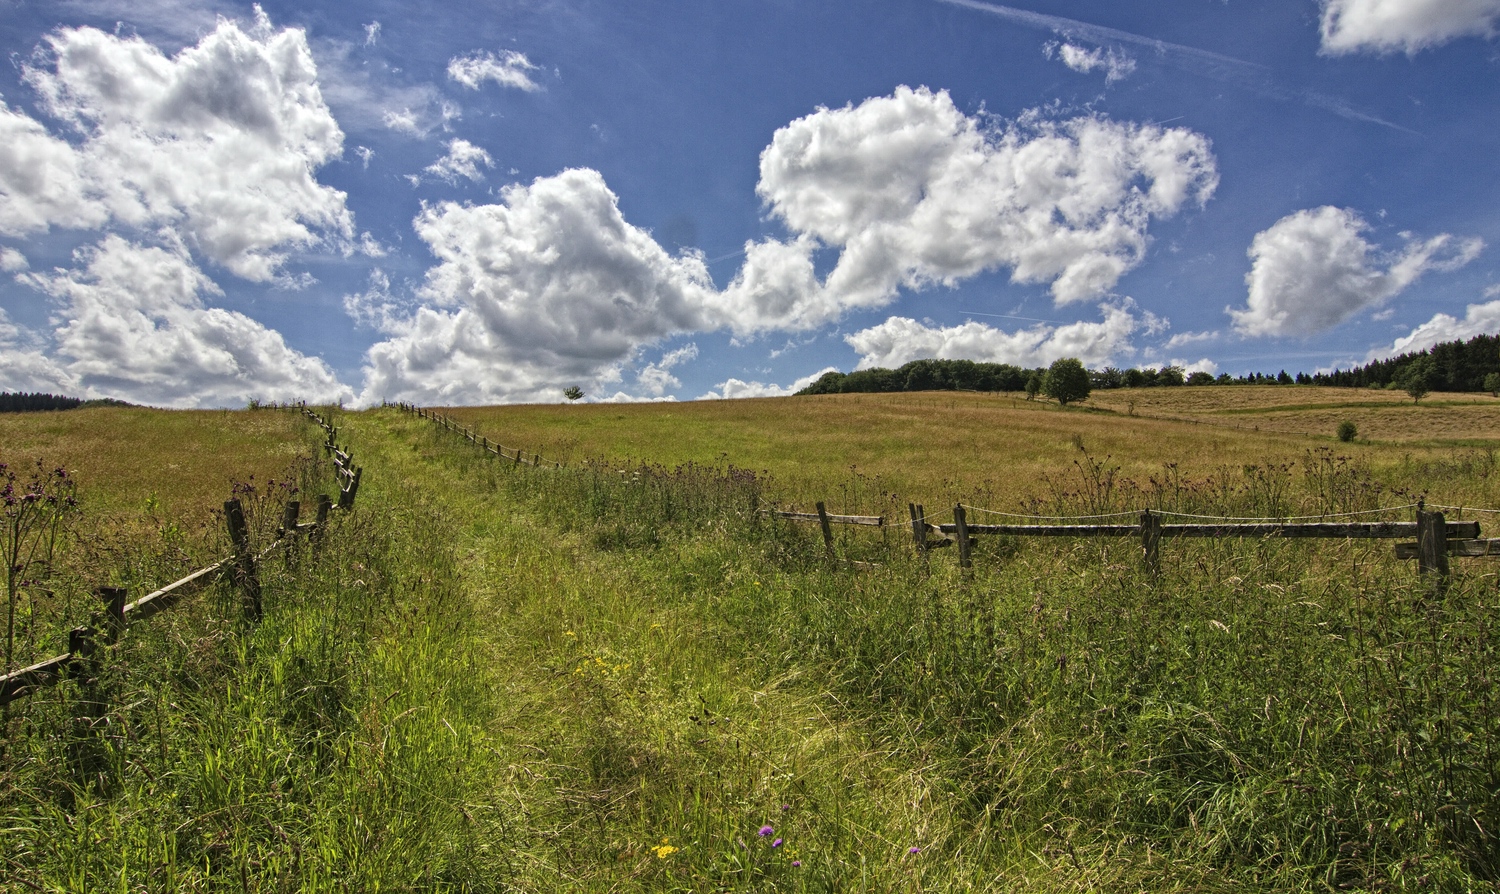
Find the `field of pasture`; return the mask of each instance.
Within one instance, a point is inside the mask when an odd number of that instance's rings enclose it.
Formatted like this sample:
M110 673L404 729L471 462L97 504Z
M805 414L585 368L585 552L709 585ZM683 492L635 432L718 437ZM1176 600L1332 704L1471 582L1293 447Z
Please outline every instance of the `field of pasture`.
M1121 499L1165 476L1185 481L1238 475L1245 467L1292 468L1296 478L1323 464L1317 455L1328 450L1377 476L1392 492L1420 493L1430 486L1425 469L1447 466L1458 455L1483 463L1500 441L1500 400L1487 396L1435 394L1415 405L1403 392L1279 386L1138 388L1097 392L1084 404L1066 408L1020 395L945 393L826 395L661 405L543 405L450 409L442 412L495 441L565 463L600 458L658 464L730 465L768 475L773 498L805 505L824 499L832 512L881 512L909 501L936 506L960 502L1011 512L1055 498L1055 483L1069 482L1085 455L1116 469ZM1440 501L1492 501L1493 494L1466 479L1448 480ZM1338 424L1352 420L1360 433L1352 443L1337 441ZM1141 496L1131 508L1146 508L1150 499Z
M943 517L958 500L979 510L1065 516L1141 510L1247 517L1317 516L1410 522L1418 498L1495 532L1500 520L1493 400L1292 387L1115 391L1066 409L1016 396L961 394L847 395L688 404L463 408L446 413L494 442L565 463L561 470L502 461L444 427L393 408L330 413L365 474L357 508L337 518L320 555L266 567L265 621L251 627L225 619L226 591L135 629L107 656L108 710L81 728L82 688L68 683L10 706L0 760L0 890L995 891L1495 890L1500 874L1500 677L1496 677L1497 559L1455 559L1447 587L1433 587L1384 540L1197 539L1164 543L1159 572L1144 567L1136 539L983 538L969 570L947 549L918 556L904 523L908 501ZM95 424L115 432L78 449L64 433L69 413L1 418L0 460L63 455L85 506L137 507L180 521L254 476L317 489L319 432L288 411L201 414L105 409ZM833 511L884 514L886 529L842 528L829 555L817 527L767 517L756 509L822 501ZM213 466L174 461L162 431L215 452ZM180 466L156 479L130 465L145 454ZM48 592L86 589L90 580L58 574ZM1351 444L1333 437L1346 418L1361 430ZM261 538L276 508L263 487Z

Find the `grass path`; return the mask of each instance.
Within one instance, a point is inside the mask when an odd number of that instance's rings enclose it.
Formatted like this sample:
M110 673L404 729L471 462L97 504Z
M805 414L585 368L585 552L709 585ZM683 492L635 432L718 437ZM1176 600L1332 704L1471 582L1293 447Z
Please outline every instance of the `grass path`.
M646 556L597 550L577 534L558 534L530 507L505 502L495 485L498 468L422 421L387 413L349 417L344 427L365 465L372 511L398 512L402 498L440 502L463 586L476 611L465 637L495 713L486 727L496 757L495 806L511 817L518 890L920 890L934 885L985 888L984 869L994 858L970 844L935 766L925 764L910 742L868 730L802 672L774 674L745 639L714 616L713 601L731 591L771 594L772 579L754 572L732 542L706 537L670 544Z

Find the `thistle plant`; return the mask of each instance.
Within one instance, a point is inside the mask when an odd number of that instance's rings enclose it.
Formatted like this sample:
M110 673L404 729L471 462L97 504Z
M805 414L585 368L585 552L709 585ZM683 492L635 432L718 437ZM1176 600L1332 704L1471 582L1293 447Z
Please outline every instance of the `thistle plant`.
M28 477L5 463L0 463L0 509L3 513L3 541L0 545L0 556L6 564L6 674L14 669L16 620L22 591L37 582L37 572L50 573L55 547L66 516L76 508L74 481L62 467L49 470L39 458Z

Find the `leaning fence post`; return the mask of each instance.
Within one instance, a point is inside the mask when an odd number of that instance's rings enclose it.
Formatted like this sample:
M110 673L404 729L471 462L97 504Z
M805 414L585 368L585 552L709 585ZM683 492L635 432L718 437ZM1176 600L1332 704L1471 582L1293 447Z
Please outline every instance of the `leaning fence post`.
M1147 509L1142 512L1140 519L1140 533L1145 567L1152 573L1158 572L1160 567L1159 558L1159 545L1161 537L1161 520L1159 516L1153 514Z
M254 556L250 547L248 529L239 499L230 499L224 505L227 525L235 553L236 578L242 592L242 611L245 619L258 622L262 616L261 591Z
M1440 594L1446 587L1450 569L1447 548L1447 533L1445 517L1442 512L1427 512L1419 509L1417 513L1419 578L1425 583L1430 591Z
M818 501L816 505L825 544L825 550L830 563L835 562L835 555L832 530L824 502Z
M960 567L966 569L971 568L971 543L969 536L965 510L961 503L955 505L954 514Z
M348 510L353 508L359 486L362 473L362 467L355 467L346 489L341 490L338 508Z

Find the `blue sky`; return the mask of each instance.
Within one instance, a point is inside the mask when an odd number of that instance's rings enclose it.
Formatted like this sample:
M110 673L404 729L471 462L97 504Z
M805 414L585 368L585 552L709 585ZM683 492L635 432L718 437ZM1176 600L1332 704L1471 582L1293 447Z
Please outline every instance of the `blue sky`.
M786 393L818 374L938 356L1038 365L1075 355L1092 367L1175 364L1217 372L1331 369L1500 328L1500 177L1500 0L1197 0L1172 3L716 0L710 2L242 3L213 0L0 0L0 215L0 389L53 391L170 406L237 406L253 398L454 404L555 401L573 384L594 400L677 400Z

